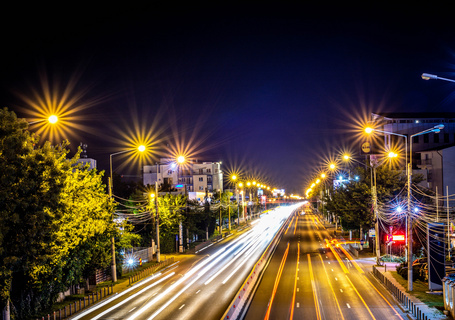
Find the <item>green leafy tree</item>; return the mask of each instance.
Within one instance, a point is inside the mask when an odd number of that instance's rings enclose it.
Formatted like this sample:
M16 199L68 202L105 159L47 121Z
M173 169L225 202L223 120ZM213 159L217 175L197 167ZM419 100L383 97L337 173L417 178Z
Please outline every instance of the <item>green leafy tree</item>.
M77 283L95 268L107 265L110 259L106 252L109 247L109 238L118 232L112 221L113 204L106 194L99 172L76 166L79 153L73 159L67 160L67 142L53 148L48 142L41 147L36 146L38 139L27 131L27 122L17 118L13 112L3 109L0 113L0 204L0 302L3 307L11 302L13 316L25 319L50 306L55 300L58 293L73 284Z

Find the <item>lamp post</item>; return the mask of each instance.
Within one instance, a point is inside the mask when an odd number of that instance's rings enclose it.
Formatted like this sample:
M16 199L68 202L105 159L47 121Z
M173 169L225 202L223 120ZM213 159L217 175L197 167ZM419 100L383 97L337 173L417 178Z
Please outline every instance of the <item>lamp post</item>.
M239 181L238 186L241 189L240 194L242 194L242 218L244 221L244 200L243 183ZM239 192L237 191L237 195L238 211L238 226L240 227L240 202ZM236 185L236 191L237 189L237 187Z
M442 80L450 82L455 82L455 80L450 79L446 78L443 78L436 75L425 73L424 72L421 76L423 80Z
M179 223L179 253L183 253L183 229L182 220L180 220ZM186 160L184 156L182 155L181 155L177 157L178 167L177 181L179 184L179 177L180 167L184 164ZM187 196L187 186L184 182L183 184L185 191L185 196ZM188 210L187 201L187 197L186 200L186 206L185 210L187 211Z
M431 128L417 133L410 136L410 154L407 175L407 213L408 217L407 222L408 245L408 291L413 291L413 280L412 257L412 222L411 199L411 194L412 172L412 141L413 137L433 132L434 133L439 133L444 127L444 125L440 124Z
M372 132L376 132L403 137L405 140L405 169L406 177L408 174L408 165L407 167L408 159L408 147L407 149L408 143L407 135L397 134L399 133L390 132L372 128L368 127L364 129L367 134L371 134ZM405 239L406 242L405 247L407 251L407 244L408 240L407 233L407 228L406 230L406 234ZM407 254L405 254L405 258L407 261ZM407 215L406 217L406 226L407 224ZM375 176L373 180L376 180ZM374 231L377 232L377 231L378 230Z
M116 155L121 154L128 152L134 151L136 149L129 149L127 150L121 151L116 153L110 154L110 176L108 180L109 197L112 199L113 197L113 172L112 157ZM112 260L111 265L112 281L115 282L117 281L116 267L115 250L115 238L116 237L112 236L111 241L111 248ZM140 145L137 149L139 152L143 152L147 149L144 145Z

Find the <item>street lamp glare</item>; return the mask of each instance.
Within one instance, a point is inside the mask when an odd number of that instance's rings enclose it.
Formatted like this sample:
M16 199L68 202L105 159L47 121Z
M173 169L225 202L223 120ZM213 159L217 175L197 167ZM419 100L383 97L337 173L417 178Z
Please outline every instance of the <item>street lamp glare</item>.
M399 155L398 154L392 151L391 150L388 154L388 157L391 158L395 158Z
M183 156L178 156L177 161L177 162L181 164L185 162L185 157Z
M140 145L138 148L138 151L143 152L147 149L146 148L144 145Z
M325 172L324 174L323 172L321 175L321 178L325 178L326 176Z
M373 132L374 130L374 129L370 127L366 127L365 130L366 133L369 134Z
M54 124L58 121L58 117L55 115L50 115L48 119L49 123Z
M336 168L336 165L332 163L329 165L329 167L332 171L333 170Z
M238 179L237 178L237 176L236 175L232 175L231 179L234 180Z

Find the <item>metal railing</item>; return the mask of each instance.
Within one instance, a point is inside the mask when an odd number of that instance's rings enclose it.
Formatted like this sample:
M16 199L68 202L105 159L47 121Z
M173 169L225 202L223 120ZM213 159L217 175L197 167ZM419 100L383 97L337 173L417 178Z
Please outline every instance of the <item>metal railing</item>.
M410 313L418 320L426 320L430 319L419 307L419 306L410 299L410 296L399 288L382 273L373 265L373 274L386 288L396 299L403 307L407 309L409 313Z

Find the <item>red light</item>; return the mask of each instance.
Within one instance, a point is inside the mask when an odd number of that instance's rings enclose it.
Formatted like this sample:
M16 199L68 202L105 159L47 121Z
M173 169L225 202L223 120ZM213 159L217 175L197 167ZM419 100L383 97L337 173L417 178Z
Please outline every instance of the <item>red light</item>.
M405 236L403 235L393 235L392 240L395 241L403 241L405 240Z

